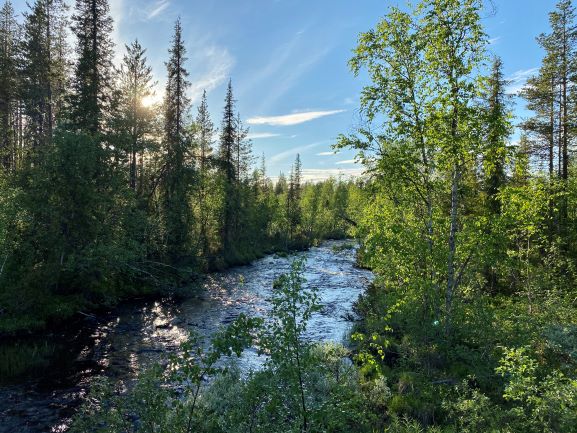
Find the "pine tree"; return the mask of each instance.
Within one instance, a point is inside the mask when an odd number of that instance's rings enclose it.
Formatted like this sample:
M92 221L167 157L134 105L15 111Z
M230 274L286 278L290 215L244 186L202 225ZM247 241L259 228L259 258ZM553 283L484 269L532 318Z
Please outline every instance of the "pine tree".
M184 66L186 59L186 51L182 37L181 20L177 20L174 29L174 34L169 52L170 58L166 65L168 75L164 106L164 129L163 150L162 199L166 233L166 245L170 259L175 262L189 256L190 239L192 223L192 214L189 201L189 187L192 181L191 144L190 138L187 133L187 123L190 107L190 100L185 93L190 85L187 79L188 73Z
M537 158L546 160L550 179L556 177L555 167L556 125L557 114L555 105L557 100L556 96L555 73L554 60L550 54L544 60L538 75L528 79L526 85L522 90L520 94L527 102L527 108L535 113L534 115L522 123L521 126L526 135L527 140L531 141L532 154Z
M577 29L575 9L570 0L561 0L549 17L551 33L538 36L538 42L545 51L545 56L538 75L530 79L522 94L527 101L528 108L534 112L534 116L523 124L524 130L534 142L534 154L541 158L546 155L550 179L556 175L561 181L562 188L566 190L569 177L569 150L575 139L574 128L571 127L576 106L573 91L577 65L574 60L577 53ZM559 232L565 229L568 215L568 201L563 195L558 203L559 213L556 224ZM556 207L551 202L551 210Z
M234 155L235 173L237 184L240 184L243 180L247 180L249 176L250 168L252 164L252 144L250 140L247 140L249 129L244 126L239 113L238 112L235 121L235 138Z
M497 196L506 179L505 167L507 151L506 143L511 131L511 126L509 120L508 102L505 90L507 83L504 78L502 61L498 57L493 61L492 73L488 81L488 92L486 96L487 110L486 123L487 127L484 153L483 157L484 189L488 198L488 206L491 213L496 214L500 212L500 201Z
M208 257L210 248L209 241L209 209L208 196L211 184L210 179L210 160L212 156L213 148L214 125L211 120L208 108L206 91L204 91L197 113L195 124L195 140L198 151L198 175L199 183L198 187L199 229L199 241L201 248L201 256Z
M572 4L571 0L562 0L557 4L557 8L550 16L552 32L548 40L548 47L554 54L557 60L557 80L559 88L559 174L566 191L569 174L569 147L575 137L571 127L570 113L574 112L577 106L569 95L570 87L577 71L577 67L574 60L577 53L577 26L575 20L575 9ZM560 216L562 230L565 227L568 215L568 204L565 196L561 199Z
M198 110L195 123L196 131L195 140L196 140L199 152L199 169L201 176L207 172L209 164L209 160L212 155L213 149L213 145L214 125L210 117L210 114L208 108L206 91L204 91Z
M19 86L17 69L18 55L17 51L18 43L18 34L19 30L12 4L9 0L7 0L0 11L0 157L1 165L6 169L14 169L17 162L17 124L18 94L17 90Z
M113 79L113 43L111 39L113 28L113 21L110 15L110 8L107 0L76 0L76 12L72 18L73 22L72 28L77 40L76 52L78 57L75 67L75 72L72 84L74 93L71 99L72 119L73 127L91 134L96 134L104 132L111 102Z
M224 195L223 200L223 212L221 226L221 246L225 255L230 254L235 236L234 229L237 217L236 210L238 209L237 200L237 196L235 193L236 177L235 172L235 147L237 136L235 117L234 110L235 102L232 90L232 82L229 80L225 100L225 104L221 126L219 154L219 163L220 173L223 184Z
M288 239L290 242L294 241L295 233L297 230L302 218L301 211L301 199L302 187L301 183L302 171L301 163L299 154L297 154L295 161L290 174L288 188L286 205L287 209L288 231Z
M143 187L144 154L151 145L151 135L154 131L154 115L153 107L145 106L144 101L154 93L153 87L154 85L151 67L147 65L146 51L136 39L130 46L126 46L126 51L120 71L119 96L119 118L116 125L116 133L120 134L123 142L121 146L125 153L128 161L129 181L130 188L142 194ZM137 189L137 179L141 180Z
M523 186L527 185L530 175L530 145L526 135L524 133L520 138L518 146L514 149L513 171L512 176L512 184L515 186Z
M22 92L27 120L27 137L28 145L35 149L50 143L59 107L57 101L63 100L65 89L60 83L67 74L67 63L61 55L59 35L67 24L66 15L67 6L60 0L37 0L30 13L25 16L24 33L22 47L23 64L22 73L23 79Z
M274 191L275 195L280 195L288 191L288 185L286 177L284 173L280 171L277 181L275 185Z

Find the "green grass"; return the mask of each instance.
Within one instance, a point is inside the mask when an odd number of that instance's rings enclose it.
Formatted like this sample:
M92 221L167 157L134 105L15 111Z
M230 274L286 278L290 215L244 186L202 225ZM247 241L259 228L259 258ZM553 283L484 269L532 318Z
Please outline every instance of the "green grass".
M0 344L0 385L8 384L29 372L44 368L48 365L50 357L52 357L56 351L56 346L45 341L40 343L30 343Z

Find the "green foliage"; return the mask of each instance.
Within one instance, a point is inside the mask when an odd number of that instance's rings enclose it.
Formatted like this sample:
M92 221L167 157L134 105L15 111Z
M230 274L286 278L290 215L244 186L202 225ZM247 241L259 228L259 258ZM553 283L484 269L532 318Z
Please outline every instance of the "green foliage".
M303 333L311 316L318 308L314 291L303 287L303 261L296 260L289 275L284 275L276 282L272 301L273 307L264 323L259 319L251 319L241 316L227 328L215 334L208 349L193 336L182 344L177 354L171 357L166 369L156 366L145 373L126 389L120 383L115 387L109 381L95 385L73 424L71 432L128 432L132 431L186 433L197 432L224 433L249 431L262 433L274 431L297 432L371 432L378 424L379 416L390 396L390 391L384 378L373 381L361 382L355 365L351 363L349 350L340 345L332 343L314 345L304 339ZM239 356L244 348L255 343L267 356L263 369L242 375L234 363L223 363L223 357Z
M306 248L330 237L342 238L351 235L346 220L362 201L359 184L331 180L313 185L300 182L300 164L289 188L275 188L263 168L254 171L248 130L235 110L231 84L229 90L219 152L212 152L214 131L205 97L194 122L190 117L187 90L186 52L180 23L176 24L167 66L168 77L164 105L150 104L154 85L143 47L136 41L129 46L117 75L112 66L113 47L110 40L113 25L107 0L77 1L72 21L78 55L71 76L67 76L71 65L66 58L66 8L60 0L31 3L20 41L18 24L10 1L1 9L0 97L8 102L0 113L0 333L15 333L59 321L85 310L113 304L121 299L143 293L174 292L190 284L198 273L246 263L271 252ZM350 190L356 192L356 200L348 200ZM303 196L315 195L312 203ZM15 72L21 65L22 79Z
M504 399L513 403L510 413L516 418L514 422L522 426L524 431L569 432L577 431L577 380L566 376L559 371L555 370L545 375L541 372L537 361L529 355L527 348L511 349L505 348L503 357L496 372L507 379L503 395Z
M571 138L562 109L572 103L562 96L562 77L569 71L548 56L542 79L531 82L531 109L537 111L530 138L524 137L516 150L507 146L512 124L500 59L495 60L490 76L485 76L486 41L480 16L481 2L470 0L425 0L405 9L391 8L375 29L362 34L350 65L356 75L366 70L372 80L361 95L361 110L368 120L355 135L341 138L340 146L353 147L373 175L356 232L363 241L358 260L376 273L376 280L355 306L362 319L351 333L360 370L364 378L386 377L392 392L385 406L391 418L388 431L424 431L431 425L458 432L574 431L577 419L574 402L575 249L567 243L574 235L574 213L563 210L575 189L570 179L562 180L565 143ZM571 3L562 1L551 18L555 36L541 36L548 51L560 49L563 39L563 29L575 29ZM559 158L559 178L534 171L534 166L555 131L550 154ZM575 34L565 33L569 51ZM525 348L501 351L501 346Z

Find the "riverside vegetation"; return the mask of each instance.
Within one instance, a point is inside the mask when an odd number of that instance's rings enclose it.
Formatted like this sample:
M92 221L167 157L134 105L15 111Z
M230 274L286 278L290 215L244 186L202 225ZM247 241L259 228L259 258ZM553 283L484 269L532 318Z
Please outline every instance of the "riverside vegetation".
M305 184L298 154L289 176L281 174L275 184L266 176L264 158L256 165L247 131L236 109L231 82L227 90L220 129L211 121L205 93L194 114L189 100L185 49L180 22L176 22L168 56L166 92L163 104L146 104L147 98L154 97L154 83L144 48L136 41L127 46L119 69L113 66L112 21L107 0L77 0L70 23L68 8L62 0L35 0L19 24L10 0L0 10L0 336L31 331L131 296L161 292L188 285L201 273L247 262L271 252L306 248L322 239L345 237L355 209L360 208L360 184L332 179L316 184ZM76 61L70 61L67 35L70 25L76 40Z
M21 318L18 306L38 298L88 302L131 291L135 281L158 281L190 267L234 263L249 250L252 255L272 245L288 247L294 242L345 232L347 219L361 244L358 261L375 272L376 280L355 305L361 319L354 327L347 347L335 344L317 345L302 338L307 321L317 309L315 293L302 284L303 262L295 261L291 274L281 277L275 285L272 309L265 321L242 317L215 337L208 347L192 338L164 368L153 368L127 389L105 382L94 388L72 426L72 431L87 432L460 432L577 432L577 405L576 170L572 155L575 138L577 55L577 26L572 1L561 0L550 15L550 30L536 38L545 53L541 67L520 93L532 115L520 123L521 139L512 145L513 116L501 59L490 57L482 18L486 11L482 0L421 0L406 9L390 8L374 29L360 35L350 65L354 74L367 74L371 82L362 92L360 109L366 123L353 134L341 137L336 147L355 148L368 173L363 183L306 185L310 199L297 187L300 169L298 158L289 181L280 180L274 188L262 175L246 176L232 155L244 155L243 130L233 109L230 85L224 112L218 156L210 169L219 176L203 176L202 158L193 163L189 155L203 155L202 116L191 127L179 115L188 104L180 86L186 82L178 22L170 55L161 141L143 139L155 135L147 131L134 142L126 118L113 115L130 92L88 88L85 74L103 74L102 64L110 64L110 41L98 41L99 53L83 57L95 44L86 44L88 3L97 5L99 24L111 26L106 1L78 1L74 30L79 40L79 58L71 83L75 98L62 98L61 123L34 145L5 147L19 151L7 154L0 217L3 250L2 299L8 306L2 317ZM238 354L253 344L267 357L263 369L245 374L223 359ZM309 227L306 222L315 203L329 212L324 225ZM263 225L256 219L267 214L251 206L272 202L277 213ZM333 205L328 207L316 200L328 189ZM4 92L21 88L0 82ZM22 269L31 270L21 282ZM202 188L215 188L208 197Z

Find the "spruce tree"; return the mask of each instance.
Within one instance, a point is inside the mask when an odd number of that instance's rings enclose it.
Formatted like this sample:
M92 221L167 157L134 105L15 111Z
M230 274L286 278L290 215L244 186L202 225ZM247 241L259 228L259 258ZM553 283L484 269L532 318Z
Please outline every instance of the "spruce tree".
M282 172L280 172L276 183L275 184L274 192L277 196L287 192L288 188L288 184L287 182L286 175Z
M488 198L488 206L491 213L496 214L500 212L500 202L498 194L506 179L505 169L507 149L506 145L511 129L509 118L508 103L505 89L507 84L502 71L503 67L501 59L497 57L493 63L491 76L488 81L488 91L486 97L487 110L486 121L486 131L485 148L483 154L484 188Z
M234 157L235 173L237 184L239 184L244 180L248 179L250 170L252 163L252 145L251 141L247 139L249 129L244 126L239 113L238 112L235 121L235 136Z
M27 125L27 137L28 145L35 149L50 143L58 111L58 102L63 98L65 89L60 83L67 75L67 63L61 55L60 42L59 37L67 23L65 14L67 8L61 0L37 0L33 6L31 12L25 16L24 33L22 47L23 66L22 71L22 95L28 120Z
M199 241L202 256L205 257L209 255L210 246L209 243L209 208L208 197L212 183L210 175L211 161L213 146L214 125L210 117L208 109L206 90L204 92L197 113L195 124L195 140L198 151L198 197L199 219L198 223Z
M186 125L190 108L190 101L186 94L190 85L187 79L188 73L184 66L186 59L186 51L182 37L181 20L177 20L174 29L174 34L171 47L169 51L170 57L166 65L168 74L164 106L163 170L162 181L162 202L166 234L166 246L170 259L175 262L189 256L190 239L192 223L192 214L189 201L189 187L192 181L191 144Z
M110 15L110 9L108 0L76 0L76 11L72 18L73 22L72 29L77 39L76 52L78 58L75 65L75 73L72 81L73 95L71 99L71 118L73 127L89 134L96 134L104 132L108 113L111 104L113 79L113 44L111 37L113 30L113 21Z
M17 126L18 90L19 86L17 66L18 62L18 37L19 27L16 21L14 9L11 2L7 0L0 10L0 159L2 167L6 169L14 169L17 161Z
M153 87L154 85L151 67L147 65L146 51L136 39L130 46L126 46L126 50L120 70L119 94L119 115L115 125L116 133L121 136L121 148L124 152L128 167L130 188L141 193L143 188L144 153L151 147L151 135L154 131L154 107L146 106L144 101L154 93ZM140 182L137 188L138 178Z
M199 105L195 122L196 130L196 134L195 139L197 142L199 154L198 158L200 163L198 164L201 175L205 174L209 167L209 160L212 155L213 149L213 145L214 125L210 117L210 114L208 108L206 90L203 94L200 105Z
M219 162L220 176L222 180L224 193L223 202L221 229L221 245L225 258L230 257L233 240L235 237L234 229L236 222L237 197L235 193L236 176L235 173L235 147L237 136L234 107L235 101L233 95L232 84L229 80L225 100L225 104L221 126L219 154Z
M297 154L295 161L290 173L288 188L286 205L287 209L288 235L288 239L290 242L294 241L295 234L301 221L301 203L302 184L301 186L302 170L301 163L299 154Z

